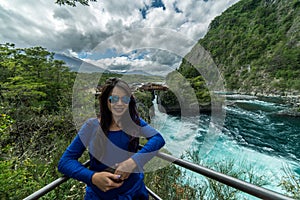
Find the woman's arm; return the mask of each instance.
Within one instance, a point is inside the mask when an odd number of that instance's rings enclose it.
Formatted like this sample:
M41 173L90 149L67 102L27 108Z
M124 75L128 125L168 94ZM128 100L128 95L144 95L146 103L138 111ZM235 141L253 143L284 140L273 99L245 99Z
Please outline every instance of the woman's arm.
M68 146L66 150L63 154L59 162L58 167L58 171L68 176L69 177L76 179L85 183L88 185L92 185L92 177L95 172L83 166L78 160L86 149L86 145L88 140L88 135L91 135L93 130L92 121L88 120L82 127L77 135L70 145Z
M90 119L84 124L75 138L66 150L62 156L59 162L58 166L58 170L69 177L76 179L85 183L90 186L95 185L104 192L114 188L120 187L124 182L117 183L113 180L118 180L120 177L117 175L107 172L96 172L89 169L83 166L78 160L82 155L86 148L94 138L93 136L96 134L98 128L98 122L94 119Z
M59 162L58 167L58 171L68 176L69 177L76 179L85 183L88 185L92 185L92 177L95 172L87 168L81 164L78 160L79 159L86 148L81 141L80 137L77 135L75 138L63 154Z
M155 129L145 122L146 121L141 120L141 127L142 125L141 131L142 135L146 137L148 140L148 141L143 147L143 148L131 157L135 162L139 170L139 171L143 171L143 166L156 155L159 150L160 149L164 146L165 142L165 141L160 133Z

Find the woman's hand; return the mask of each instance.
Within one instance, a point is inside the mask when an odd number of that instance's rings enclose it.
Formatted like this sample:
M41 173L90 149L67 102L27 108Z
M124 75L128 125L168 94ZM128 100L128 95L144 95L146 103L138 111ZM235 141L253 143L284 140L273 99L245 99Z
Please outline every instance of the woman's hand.
M120 175L121 176L120 179L123 180L127 179L129 176L137 166L135 162L132 158L130 158L122 162L117 164L117 169L116 167L115 173L116 175Z
M92 183L96 186L101 190L104 192L108 191L108 190L120 187L123 183L123 181L119 183L112 181L114 180L118 180L120 179L120 175L109 173L111 172L96 172L92 177Z

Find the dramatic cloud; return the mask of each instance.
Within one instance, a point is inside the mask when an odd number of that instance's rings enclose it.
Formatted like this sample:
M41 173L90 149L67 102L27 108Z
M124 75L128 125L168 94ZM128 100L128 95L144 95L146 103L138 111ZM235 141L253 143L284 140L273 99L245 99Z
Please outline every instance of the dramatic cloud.
M86 62L90 63L103 69L107 69L114 72L129 73L141 73L155 75L164 76L178 67L180 60L181 62L181 57L177 55L162 50L154 49L142 49L144 50L139 50L128 53L130 54L125 54L121 56L118 56L110 58L105 58L94 60L96 59L82 59Z
M106 38L116 33L131 29L147 27L153 27L166 28L178 31L190 39L197 40L201 38L205 33L209 24L212 19L238 0L224 0L220 1L212 0L205 1L197 0L174 1L176 0L161 1L141 0L123 1L112 0L108 1L99 1L95 3L91 3L89 7L85 7L78 4L75 8L67 6L59 6L55 4L53 0L38 1L32 0L10 0L0 2L0 14L1 18L0 37L1 42L11 42L21 46L28 46L41 45L56 51L62 51L69 49L76 52L87 51L95 46ZM146 15L143 19L143 11Z
M180 60L180 56L184 55L195 43L199 39L204 36L212 19L223 12L227 8L239 0L170 0L166 1L160 0L133 0L129 1L103 0L91 3L88 7L78 4L77 7L62 6L56 5L54 0L45 0L41 1L31 0L5 0L0 2L0 43L4 43L8 42L13 43L18 47L42 46L51 51L63 53L81 58L85 58L91 62L95 62L99 59L109 59L123 62L124 66L127 65L127 69L137 65L146 67L152 62L153 66L161 66L168 65L172 68L177 67ZM143 56L137 59L125 58L125 54L129 57L134 49L159 49L159 54L154 51L148 52L147 56ZM123 54L123 57L118 58L116 57Z

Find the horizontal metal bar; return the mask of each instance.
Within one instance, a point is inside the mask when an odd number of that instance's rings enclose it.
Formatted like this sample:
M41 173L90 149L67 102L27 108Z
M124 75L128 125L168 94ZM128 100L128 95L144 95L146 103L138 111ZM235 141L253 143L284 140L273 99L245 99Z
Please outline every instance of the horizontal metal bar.
M68 180L70 178L68 177L65 176L61 177L52 182L39 190L35 192L29 196L23 199L24 200L35 200L43 196L57 187ZM146 188L147 190L150 196L151 196L156 200L163 200L160 197L147 187Z
M35 192L29 196L23 199L26 200L35 200L43 196L54 189L61 184L65 182L70 178L68 177L65 176L61 177L52 182L39 190Z
M45 186L39 190L35 192L29 196L23 199L24 200L35 200L43 196L57 187L68 180L70 178L66 176L64 176L55 180L49 184ZM89 160L82 164L86 167L90 164L90 162Z
M146 188L147 190L150 196L151 196L156 200L162 200L159 196L147 187Z
M24 200L35 200L43 196L49 192L53 190L60 185L65 182L70 178L66 176L64 176L59 178L35 192L29 196L23 199ZM151 196L156 200L163 200L160 197L147 187L146 186L147 192L148 190L150 196ZM86 161L83 165L86 167L88 167L90 163L90 161Z
M224 174L215 171L188 161L183 160L167 154L166 153L158 152L157 156L163 159L190 170L203 175L210 178L242 191L254 196L262 199L277 200L294 200L291 198L281 194L252 184Z
M279 200L294 200L291 198L286 196L268 189L263 188L252 184L215 171L199 165L193 163L182 159L177 158L166 153L158 152L157 157L173 163L182 167L188 169L197 173L213 179L220 182L237 189L254 196L262 199ZM49 192L61 184L67 181L69 178L65 176L57 179L24 199L25 200L35 200ZM151 196L158 200L161 200L161 198L148 188L147 189ZM83 165L88 166L90 161L86 161Z

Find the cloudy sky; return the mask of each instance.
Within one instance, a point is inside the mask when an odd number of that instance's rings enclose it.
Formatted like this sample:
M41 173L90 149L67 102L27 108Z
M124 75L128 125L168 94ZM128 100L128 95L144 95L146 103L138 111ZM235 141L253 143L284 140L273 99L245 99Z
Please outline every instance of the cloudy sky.
M239 0L129 0L125 1L113 0L100 0L90 3L90 6L83 6L79 4L75 7L57 5L54 0L0 0L0 43L12 42L18 47L42 46L53 52L61 53L79 58L105 68L116 70L135 70L148 69L148 72L169 71L177 67L181 59L199 39L203 37L207 31L209 24L214 17L219 15L230 6Z

